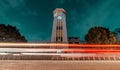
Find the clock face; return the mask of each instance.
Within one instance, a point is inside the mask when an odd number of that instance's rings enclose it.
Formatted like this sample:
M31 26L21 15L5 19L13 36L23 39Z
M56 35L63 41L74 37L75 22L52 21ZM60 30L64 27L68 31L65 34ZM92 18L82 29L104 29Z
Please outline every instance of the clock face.
M60 16L58 16L57 19L61 20L63 18Z

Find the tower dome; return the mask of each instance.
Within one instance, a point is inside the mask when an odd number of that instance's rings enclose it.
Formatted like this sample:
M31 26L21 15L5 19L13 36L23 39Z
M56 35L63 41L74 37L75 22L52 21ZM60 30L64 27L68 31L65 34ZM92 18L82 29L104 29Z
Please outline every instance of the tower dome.
M57 13L62 12L65 14L66 14L66 11L62 8L56 8L53 12L53 14Z

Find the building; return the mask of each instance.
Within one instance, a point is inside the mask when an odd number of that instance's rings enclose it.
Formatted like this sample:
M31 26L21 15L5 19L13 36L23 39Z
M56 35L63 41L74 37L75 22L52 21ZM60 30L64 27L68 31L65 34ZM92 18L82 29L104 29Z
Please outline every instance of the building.
M54 43L68 43L67 31L66 26L66 11L64 9L60 8L56 8L53 12L54 19L53 22L53 26L52 33L51 42Z
M66 11L62 8L56 8L53 12L54 19L53 22L53 26L52 33L51 42L54 43L66 43L75 44L79 44L80 42L80 38L78 37L68 37L67 34L66 21Z
M68 37L68 43L73 44L79 44L80 42L80 37Z

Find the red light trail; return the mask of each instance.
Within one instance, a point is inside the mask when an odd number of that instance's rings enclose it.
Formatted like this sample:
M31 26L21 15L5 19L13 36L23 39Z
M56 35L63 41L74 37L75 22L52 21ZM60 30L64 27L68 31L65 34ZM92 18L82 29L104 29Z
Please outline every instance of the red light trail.
M30 47L34 46L38 48L45 47L49 47L47 46L51 47L52 45L52 49L55 51L53 52L67 53L105 53L103 52L108 53L120 53L120 51L118 48L117 50L113 49L98 49L100 50L94 49L89 49L86 47L93 47L98 48L96 47L100 48L99 47L105 48L103 47L107 47L112 48L110 47L114 48L115 47L120 48L120 47L119 43L118 45L105 45L101 44L103 45L97 44L68 44L54 43L0 43L0 48L32 48ZM74 48L79 47L79 49L75 49L65 48L67 47L74 47L72 48L76 47ZM60 51L59 49L55 50L56 47L61 47ZM81 47L85 47L85 49L81 49ZM51 50L48 50L49 53L50 51ZM54 51L51 51L51 53L52 52ZM47 51L47 49L45 50ZM43 50L44 52L44 49Z
M118 45L105 45L101 44L103 45L97 44L69 44L53 43L0 43L0 55L7 55L11 54L9 55L13 54L14 56L31 55L47 55L45 56L50 55L58 55L68 57L75 57L90 56L101 56L99 57L107 56L105 57L109 56L111 57L114 56L119 56L120 52L120 49L112 49L111 48L111 47L113 48L115 47L120 48L120 47L119 43ZM110 48L110 49L91 49L92 48L98 48L101 47L103 48L106 47ZM84 49L80 47L85 47ZM61 47L62 48L57 48L57 47ZM45 47L47 48L42 48ZM48 47L49 45L49 49ZM35 47L37 48L34 48ZM79 48L76 48L77 47Z

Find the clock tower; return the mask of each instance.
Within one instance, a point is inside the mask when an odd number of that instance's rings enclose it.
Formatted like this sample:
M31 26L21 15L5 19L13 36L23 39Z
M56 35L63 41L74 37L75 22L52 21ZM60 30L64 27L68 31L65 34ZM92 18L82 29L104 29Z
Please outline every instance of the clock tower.
M64 9L60 8L56 8L53 12L53 18L54 16L53 25L52 33L51 42L54 43L68 43L67 35L66 22L66 11Z

